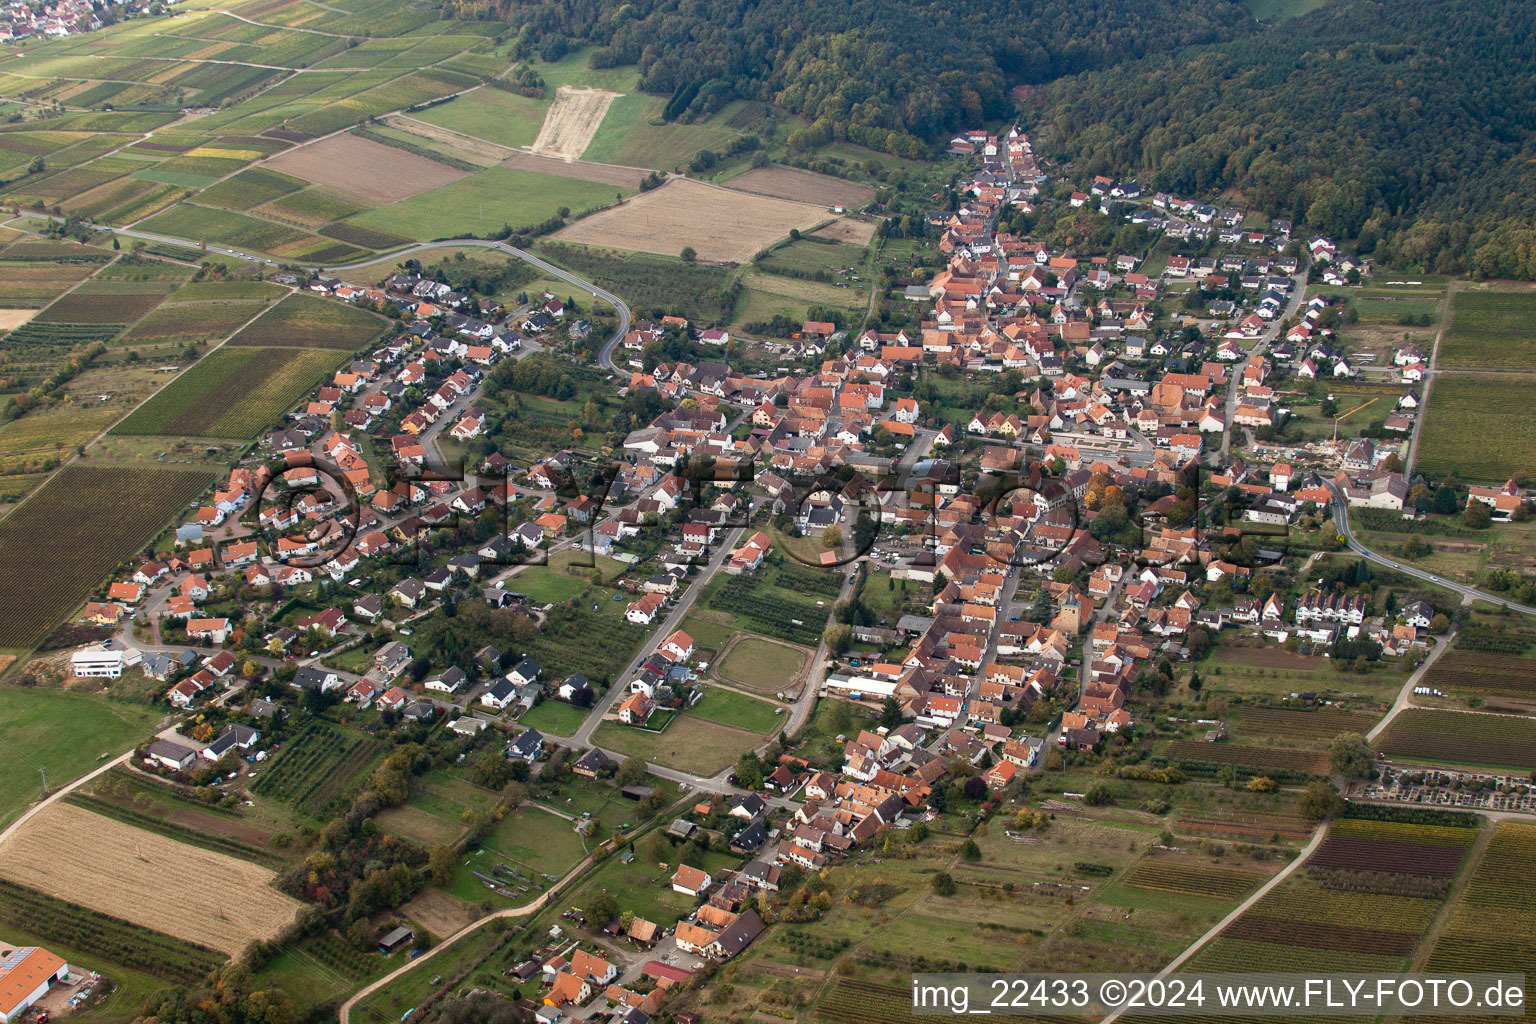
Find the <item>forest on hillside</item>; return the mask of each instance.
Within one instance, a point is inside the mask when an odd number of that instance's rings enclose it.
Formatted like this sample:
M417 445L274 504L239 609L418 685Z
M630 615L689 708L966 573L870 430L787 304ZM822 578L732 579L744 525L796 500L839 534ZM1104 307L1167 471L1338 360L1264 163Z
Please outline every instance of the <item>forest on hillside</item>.
M1025 6L1006 0L978 0L957 4L934 0L455 0L460 17L492 17L516 25L527 54L556 59L573 46L593 46L593 66L638 65L643 91L670 96L669 118L706 116L738 97L769 101L813 123L790 140L793 149L807 149L838 138L911 158L932 155L935 142L960 129L1012 116L1011 86L1040 83L1178 47L1236 39L1258 27L1237 0L1214 0L1194 6L1182 0L1038 0Z
M1027 102L1025 123L1034 127L1037 149L1073 163L1074 175L1140 173L1142 185L1198 197L1229 189L1262 210L1292 215L1306 230L1359 241L1361 250L1396 265L1506 277L1536 278L1536 7L1523 0L1339 0L1253 37L1148 57L1134 63L1057 80L1034 92Z

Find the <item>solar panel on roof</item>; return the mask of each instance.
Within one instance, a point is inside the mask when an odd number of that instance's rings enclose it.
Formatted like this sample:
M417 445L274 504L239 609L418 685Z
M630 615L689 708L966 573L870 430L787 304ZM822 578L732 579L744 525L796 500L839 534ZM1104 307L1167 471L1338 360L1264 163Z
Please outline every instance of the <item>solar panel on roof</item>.
M0 974L6 973L28 957L37 947L19 947L0 959Z

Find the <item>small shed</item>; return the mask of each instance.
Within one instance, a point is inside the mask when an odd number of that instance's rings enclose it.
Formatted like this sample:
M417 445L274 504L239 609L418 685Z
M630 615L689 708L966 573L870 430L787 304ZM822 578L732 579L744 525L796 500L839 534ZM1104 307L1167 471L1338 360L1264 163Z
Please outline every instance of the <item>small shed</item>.
M397 926L386 934L380 939L378 948L381 953L391 954L414 940L414 932L407 926Z

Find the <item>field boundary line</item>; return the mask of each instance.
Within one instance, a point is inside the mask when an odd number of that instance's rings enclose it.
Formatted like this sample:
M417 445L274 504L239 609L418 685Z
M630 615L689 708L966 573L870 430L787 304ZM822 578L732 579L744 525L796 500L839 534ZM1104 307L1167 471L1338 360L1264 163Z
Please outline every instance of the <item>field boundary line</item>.
M1175 971L1221 933L1306 862L1321 844L1329 829L1331 818L1320 823L1311 840L1299 851L1292 861L1192 943L1181 953L1156 974L1156 978L1163 978ZM1127 1011L1123 1006L1102 1019L1101 1024L1112 1024Z
M1448 279L1446 289L1442 297L1439 321L1432 346L1428 365L1424 378L1420 413L1415 420L1404 468L1405 475L1411 475L1417 455L1422 428L1430 413L1430 401L1434 384L1439 349L1444 336L1451 323L1454 299L1458 289L1458 280L1453 277Z
M1421 935L1407 969L1410 972L1422 971L1439 940L1449 927L1462 903L1462 899L1474 878L1492 840L1497 824L1490 822L1486 828L1480 822L1477 836L1470 847L1434 917Z
M412 122L434 130L479 143L512 153L518 152L520 148L499 143L450 128L433 124L405 113L385 116Z
M55 791L25 811L21 816L0 832L0 847L25 825L31 818L49 806L93 779L120 764L130 763L134 750L131 748L116 758L103 764L91 772Z
M807 207L825 212L831 209L827 205L753 192L742 189L732 188L726 185L683 174L679 174L671 176L740 196L773 199L778 201ZM803 233L809 233L827 225L822 224ZM838 219L834 216L829 222Z

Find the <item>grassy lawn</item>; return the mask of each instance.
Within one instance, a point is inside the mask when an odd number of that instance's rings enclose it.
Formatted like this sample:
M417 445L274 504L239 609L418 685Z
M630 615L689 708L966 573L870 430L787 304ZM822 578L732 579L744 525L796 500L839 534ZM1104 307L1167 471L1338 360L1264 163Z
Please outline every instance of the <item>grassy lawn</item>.
M751 697L741 693L716 687L706 687L703 697L687 713L707 720L759 733L769 733L777 730L784 720L784 715L774 713L783 708L778 703Z
M416 780L410 805L456 823L468 807L487 811L496 804L499 794L478 786L457 774L462 768L457 767L434 770Z
M525 594L535 603L560 603L576 597L589 587L587 582L543 566L530 566L508 581L508 589Z
M694 640L696 646L719 652L735 633L734 618L720 613L695 611L685 618L680 628ZM727 622L717 621L717 617L731 619Z
M341 670L360 674L366 671L370 664L371 652L368 643L360 643L355 646L338 654L332 655L325 662L330 666Z
M545 116L549 102L487 87L475 90L415 116L420 120L471 136L508 146L523 147L531 145L537 136Z
M686 713L677 717L664 733L653 733L612 722L601 724L595 735L596 742L604 748L698 775L711 775L734 763L742 754L756 748L764 739L761 734L704 720Z
M589 711L557 700L545 699L528 712L519 720L520 724L537 729L542 733L563 736L569 736L576 732L584 720Z
M0 827L10 822L41 794L40 766L47 769L49 787L58 788L99 766L103 753L114 757L147 736L162 715L161 709L113 701L104 697L56 690L4 686L0 688Z
M1208 662L1199 669L1208 691L1284 696L1294 692L1347 692L1379 697L1393 696L1404 678L1396 663L1389 664L1384 660L1379 668L1365 674L1340 671L1331 660L1287 651L1273 646L1254 648L1221 645L1214 650Z
M590 895L601 889L614 895L621 911L632 911L635 915L664 926L669 926L696 906L700 900L672 891L669 880L676 867L676 862L659 863L648 861L642 851L647 843L643 840L636 844L636 856L630 864L623 864L617 856L613 857L584 885L559 902L561 906L582 906Z
M354 216L347 221L372 229L423 240L486 231L486 225L508 224L514 228L531 227L555 215L562 206L574 214L614 202L620 189L607 185L512 169L497 166L408 199Z
M664 96L630 92L615 99L610 106L600 127L582 155L585 160L670 170L688 162L702 148L722 152L742 134L724 124L735 108L730 106L704 121L687 125L679 123L652 124L651 119L659 119L668 98Z
M596 555L592 552L567 549L555 553L549 557L549 569L587 579L594 568L601 572L605 582L610 582L622 575L628 569L628 565L620 560L605 556Z
M789 685L797 674L803 670L809 651L755 637L741 637L722 662L716 666L716 672L723 678L759 692L774 693Z
M535 805L527 805L508 815L484 841L483 846L490 852L542 874L561 875L586 854L581 837L574 830L572 822Z
M618 789L609 782L587 780L575 775L565 775L555 784L545 784L541 781L537 796L540 802L560 812L577 817L589 813L606 830L611 831L626 826L632 827L643 819L644 814L635 802L623 797ZM668 799L674 796L671 784L650 777L645 783L658 787Z
M374 818L381 828L426 848L455 842L464 833L465 827L456 821L442 815L430 812L415 806L407 805L385 809Z

